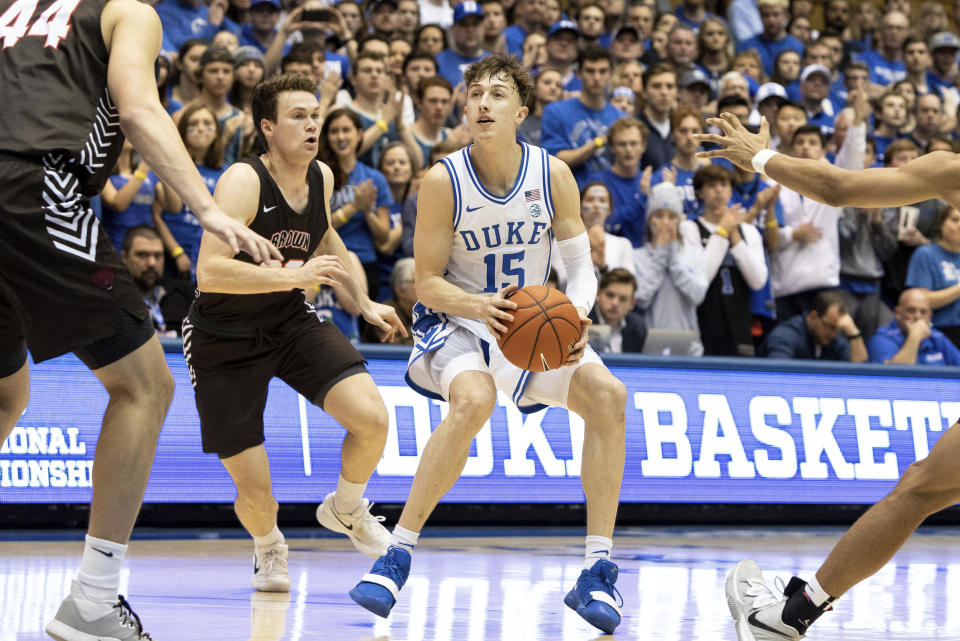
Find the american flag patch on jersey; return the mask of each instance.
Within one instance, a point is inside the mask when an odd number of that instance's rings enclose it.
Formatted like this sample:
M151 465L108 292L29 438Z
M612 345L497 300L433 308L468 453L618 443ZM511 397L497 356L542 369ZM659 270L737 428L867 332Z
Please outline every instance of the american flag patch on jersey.
M525 191L525 201L526 203L539 201L541 198L541 193L540 189L532 189L534 190Z

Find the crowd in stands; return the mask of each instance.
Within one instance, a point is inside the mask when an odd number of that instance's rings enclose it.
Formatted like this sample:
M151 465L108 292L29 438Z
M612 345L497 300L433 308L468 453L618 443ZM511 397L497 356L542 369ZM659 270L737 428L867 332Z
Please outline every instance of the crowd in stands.
M415 300L413 250L418 180L435 161L471 143L462 118L464 68L493 51L517 55L536 83L519 136L569 164L577 181L599 287L590 340L602 351L960 365L960 212L941 200L870 210L821 204L721 160L701 160L696 135L710 130L706 119L730 111L752 130L766 117L775 150L848 169L901 166L922 154L958 152L960 1L780 0L529 0L338 0L162 0L155 5L164 27L164 50L156 63L159 93L210 190L228 165L257 150L250 102L256 82L277 72L298 72L313 77L323 117L319 158L333 169L332 220L364 276L371 297L392 303L407 324ZM101 197L103 227L135 275L161 331L175 333L189 303L201 232L196 216L146 166L132 147L126 147ZM355 341L378 341L345 292L325 287L306 294L316 308ZM563 265L556 265L553 284L564 285Z

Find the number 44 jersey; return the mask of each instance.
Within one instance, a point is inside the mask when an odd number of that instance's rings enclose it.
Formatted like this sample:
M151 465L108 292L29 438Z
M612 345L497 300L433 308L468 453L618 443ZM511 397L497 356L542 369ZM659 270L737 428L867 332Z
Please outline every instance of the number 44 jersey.
M0 80L4 106L0 111L0 151L70 168L79 180L82 193L91 196L99 192L110 173L122 147L123 135L120 130L118 114L107 89L107 51L101 32L101 14L108 0L0 0Z

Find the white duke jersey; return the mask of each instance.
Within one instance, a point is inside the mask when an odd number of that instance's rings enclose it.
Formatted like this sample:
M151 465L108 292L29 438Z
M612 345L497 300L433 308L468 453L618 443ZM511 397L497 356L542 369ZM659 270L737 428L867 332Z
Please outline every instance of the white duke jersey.
M469 293L495 293L510 285L520 287L545 284L549 276L553 239L552 222L554 211L550 182L549 159L547 151L521 142L522 158L519 172L511 191L504 198L493 195L482 185L471 160L469 146L441 160L449 176L453 193L453 243L444 279ZM414 306L413 331L416 344L412 354L407 379L419 391L437 398L423 383L417 384L416 365L422 356L440 347L449 333L458 325L468 329L490 345L490 349L498 351L494 339L481 321L450 316L428 308L419 302Z
M548 154L543 149L522 143L522 159L519 173L511 192L502 198L490 194L480 181L470 159L470 146L442 159L451 180L454 198L453 220L454 230L453 246L444 279L470 293L495 293L510 285L524 286L546 284L551 260L553 207L550 188Z

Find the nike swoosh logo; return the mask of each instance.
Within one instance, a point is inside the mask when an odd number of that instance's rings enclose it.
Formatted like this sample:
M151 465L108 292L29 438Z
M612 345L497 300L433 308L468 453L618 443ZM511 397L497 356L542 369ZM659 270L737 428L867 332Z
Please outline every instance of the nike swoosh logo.
M482 208L484 206L479 206L471 208L472 207L468 206L467 205L466 210L467 213L471 213L478 210Z
M351 526L346 523L341 519L339 517L335 509L330 510L333 514L336 520L342 524L345 528L351 531L353 530L352 524Z
M278 206L273 206L269 207L265 207L263 208L263 212L264 214L268 213L274 209L278 208L276 207Z
M93 549L107 557L112 557L115 555L111 552L108 552L95 547L90 546L93 548L91 549Z
M756 617L757 611L751 613L747 618L748 623L751 625L766 631L776 634L783 639L787 639L790 638L785 635L781 631L767 625L757 619Z

